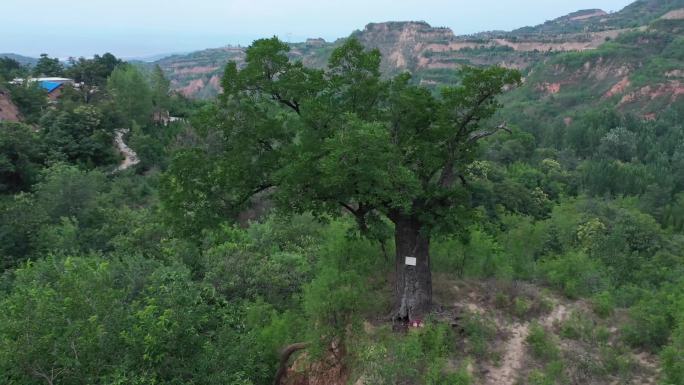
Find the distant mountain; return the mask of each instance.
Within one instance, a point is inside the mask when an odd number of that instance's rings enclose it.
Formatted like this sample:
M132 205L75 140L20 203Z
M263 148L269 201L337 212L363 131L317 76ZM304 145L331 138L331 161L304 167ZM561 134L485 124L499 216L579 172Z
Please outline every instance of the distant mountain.
M519 28L510 32L496 32L489 34L503 37L532 38L536 36L543 36L548 37L578 33L588 33L636 28L646 25L673 10L684 8L684 0L638 0L618 12L608 13L600 9L580 10L536 26Z
M581 10L533 27L526 27L507 32L503 31L486 32L465 36L457 36L448 28L436 28L423 21L373 23L351 34L369 48L378 48L383 55L382 70L388 76L403 71L410 71L417 82L430 86L452 83L456 75L454 69L464 65L486 66L499 65L528 71L535 66L568 52L579 52L592 51L624 34L642 29L659 20L678 20L678 10L684 9L684 0L639 0L618 12L608 13L599 9ZM172 86L187 96L203 98L212 97L219 92L220 77L225 64L231 60L240 63L244 60L244 47L224 47L195 52L185 55L176 55L154 62L161 66L172 82ZM312 67L324 67L333 49L344 41L327 42L321 39L310 39L305 42L291 44L290 57Z
M600 9L590 9L588 10L581 10L544 23L533 27L525 27L517 29L508 33L504 33L505 35L523 37L537 35L560 35L564 34L585 32L590 30L594 32L607 29L617 29L615 28L600 28L609 17L608 13Z
M172 53L165 53L152 55L148 55L132 57L124 57L121 59L131 62L141 62L146 63L158 61L175 55L184 55L190 52L174 52Z
M23 65L29 65L33 66L34 65L38 62L38 58L29 57L11 53L0 53L0 57L3 57L10 58L15 60Z
M187 96L191 96L201 98L206 98L216 95L219 89L220 77L225 66L230 61L235 61L240 62L244 60L244 49L240 47L234 47L228 46L226 47L203 50L184 55L173 55L154 62L153 64L158 64L164 71L170 80L172 87Z

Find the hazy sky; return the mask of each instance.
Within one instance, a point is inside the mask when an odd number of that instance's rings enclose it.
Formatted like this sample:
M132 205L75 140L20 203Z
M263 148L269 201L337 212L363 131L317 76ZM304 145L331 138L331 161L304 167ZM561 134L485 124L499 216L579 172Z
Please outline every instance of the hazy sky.
M354 29L361 29L369 22L423 20L434 26L449 26L457 35L489 30L507 30L529 25L535 25L579 9L600 8L609 11L618 11L632 0L321 0L33 0L0 0L0 52L10 52L33 56L46 52L52 56L63 57L109 52L125 57L132 57L194 50L231 44L247 45L256 38L277 35L287 41L301 41L308 37L322 37L329 41L349 35Z

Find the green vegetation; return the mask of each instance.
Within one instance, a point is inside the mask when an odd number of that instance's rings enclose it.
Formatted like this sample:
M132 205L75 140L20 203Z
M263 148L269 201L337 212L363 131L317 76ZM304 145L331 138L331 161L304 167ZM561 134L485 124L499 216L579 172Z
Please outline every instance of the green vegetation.
M429 247L431 237L454 229L467 220L465 181L462 171L471 161L478 141L506 127L484 128L479 123L493 114L498 106L496 97L505 87L520 84L519 72L496 67L485 69L466 68L461 72L462 80L458 86L443 89L440 97L434 97L425 88L409 85L410 76L404 74L387 81L380 80L380 51L366 51L358 41L350 39L332 53L327 72L309 69L287 59L288 46L275 38L256 41L246 52L246 66L238 71L236 63L228 63L222 84L224 91L214 111L207 110L204 124L197 127L205 137L225 139L212 150L200 145L178 152L163 185L162 198L180 230L186 233L211 226L244 208L255 195L271 189L270 197L280 212L300 214L309 211L320 217L338 217L344 209L355 218L361 235L384 242L388 237L387 221L393 222L398 276L395 301L397 319L421 318L431 303L431 278ZM415 270L403 268L406 257L416 260ZM190 184L207 186L207 190L188 188Z
M61 63L58 58L51 58L46 54L41 54L40 58L33 68L32 71L32 75L38 77L58 77L64 75L64 67Z
M27 68L23 66L17 61L11 58L4 57L0 57L0 82L9 81L19 77L23 77L27 72Z
M191 101L173 92L163 67L147 68L126 63L110 54L72 60L66 67L45 55L32 67L0 58L0 86L21 110L22 122L0 124L0 384L271 384L289 367L288 376L370 384L473 384L497 381L501 375L520 384L635 383L684 384L684 107L671 91L622 103L624 96L650 86L651 92L674 84L682 61L682 39L674 26L656 22L651 29L624 34L594 51L546 55L521 86L519 72L500 68L431 69L416 75L383 76L380 53L350 39L329 44L287 45L275 38L260 40L232 57L244 65L222 63L216 52L195 54L225 70L217 100ZM84 84L66 88L54 102L34 83L9 84L10 79L31 74L64 75ZM640 23L680 3L641 1L629 9ZM127 169L117 169L123 159L114 144L119 134L141 160ZM475 49L462 55L512 55L508 49ZM630 84L613 96L605 94L626 76ZM539 85L561 83L556 93ZM406 257L416 258L416 267L406 267ZM609 24L628 23L611 14Z
M533 324L530 328L529 334L527 338L527 342L534 358L548 361L556 359L559 357L559 350L555 343L541 326L537 324Z
M358 356L360 369L365 375L365 379L371 383L378 384L394 384L406 381L411 381L415 383L434 385L470 385L473 381L470 375L464 367L447 369L447 359L453 352L454 346L453 341L454 337L448 326L429 323L422 329L409 332L408 336L398 337L387 330L377 331L370 341L366 341L359 348Z

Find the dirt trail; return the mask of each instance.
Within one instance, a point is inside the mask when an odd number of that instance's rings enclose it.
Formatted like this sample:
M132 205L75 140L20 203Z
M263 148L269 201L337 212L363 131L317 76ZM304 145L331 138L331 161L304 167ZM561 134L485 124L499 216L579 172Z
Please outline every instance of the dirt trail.
M131 148L127 146L123 139L124 135L128 132L128 129L120 129L116 131L115 138L115 143L120 153L124 154L124 159L121 163L117 168L116 171L122 171L127 169L141 162L140 161L136 153Z
M585 300L572 300L544 291L536 286L523 283L509 285L490 281L480 282L470 280L456 281L444 276L438 276L435 280L437 289L436 296L439 305L447 308L454 307L458 319L475 315L497 329L495 334L489 338L487 350L488 357L469 362L471 372L478 385L509 385L524 384L533 370L541 370L545 364L531 355L527 342L532 325L539 324L558 348L562 359L566 364L564 376L576 383L589 383L607 385L656 385L660 371L659 357L638 351L622 351L628 348L620 343L619 327L623 321L623 316L616 311L612 318L600 319L595 316L590 303ZM605 361L615 352L619 352L621 359L631 364L629 370L614 371L604 374L596 374L587 371L586 363L589 359L598 367L604 367ZM592 327L590 338L564 338L561 327L570 320L569 328L581 328ZM530 305L522 316L513 305L519 297ZM593 334L599 327L610 333L606 340L598 341L598 335ZM450 367L457 371L464 363L463 358L455 358ZM462 346L469 348L466 336ZM606 346L614 348L603 351Z
M486 376L486 384L491 385L511 385L515 384L525 361L526 349L526 340L529 334L529 322L517 323L505 327L510 337L506 342L504 349L504 353L500 366L490 368ZM554 324L562 322L568 317L568 310L565 305L559 304L545 317L541 320L541 324L550 329Z
M486 376L486 384L497 385L514 385L521 369L523 364L525 356L525 341L529 333L529 323L523 323L521 324L517 323L511 326L508 330L511 336L506 343L504 350L504 354L499 367L490 368Z
M569 312L566 306L562 304L558 304L542 321L542 325L549 329L553 328L554 324L559 324L565 321L569 316Z

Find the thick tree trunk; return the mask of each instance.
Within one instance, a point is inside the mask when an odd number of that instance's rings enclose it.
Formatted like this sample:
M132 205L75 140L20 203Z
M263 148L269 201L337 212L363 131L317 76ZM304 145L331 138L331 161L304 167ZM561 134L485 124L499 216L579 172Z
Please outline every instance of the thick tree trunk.
M398 319L411 321L420 318L430 310L432 295L432 288L429 251L429 237L421 233L421 223L414 217L400 215L394 218L395 228L396 258L395 316Z

